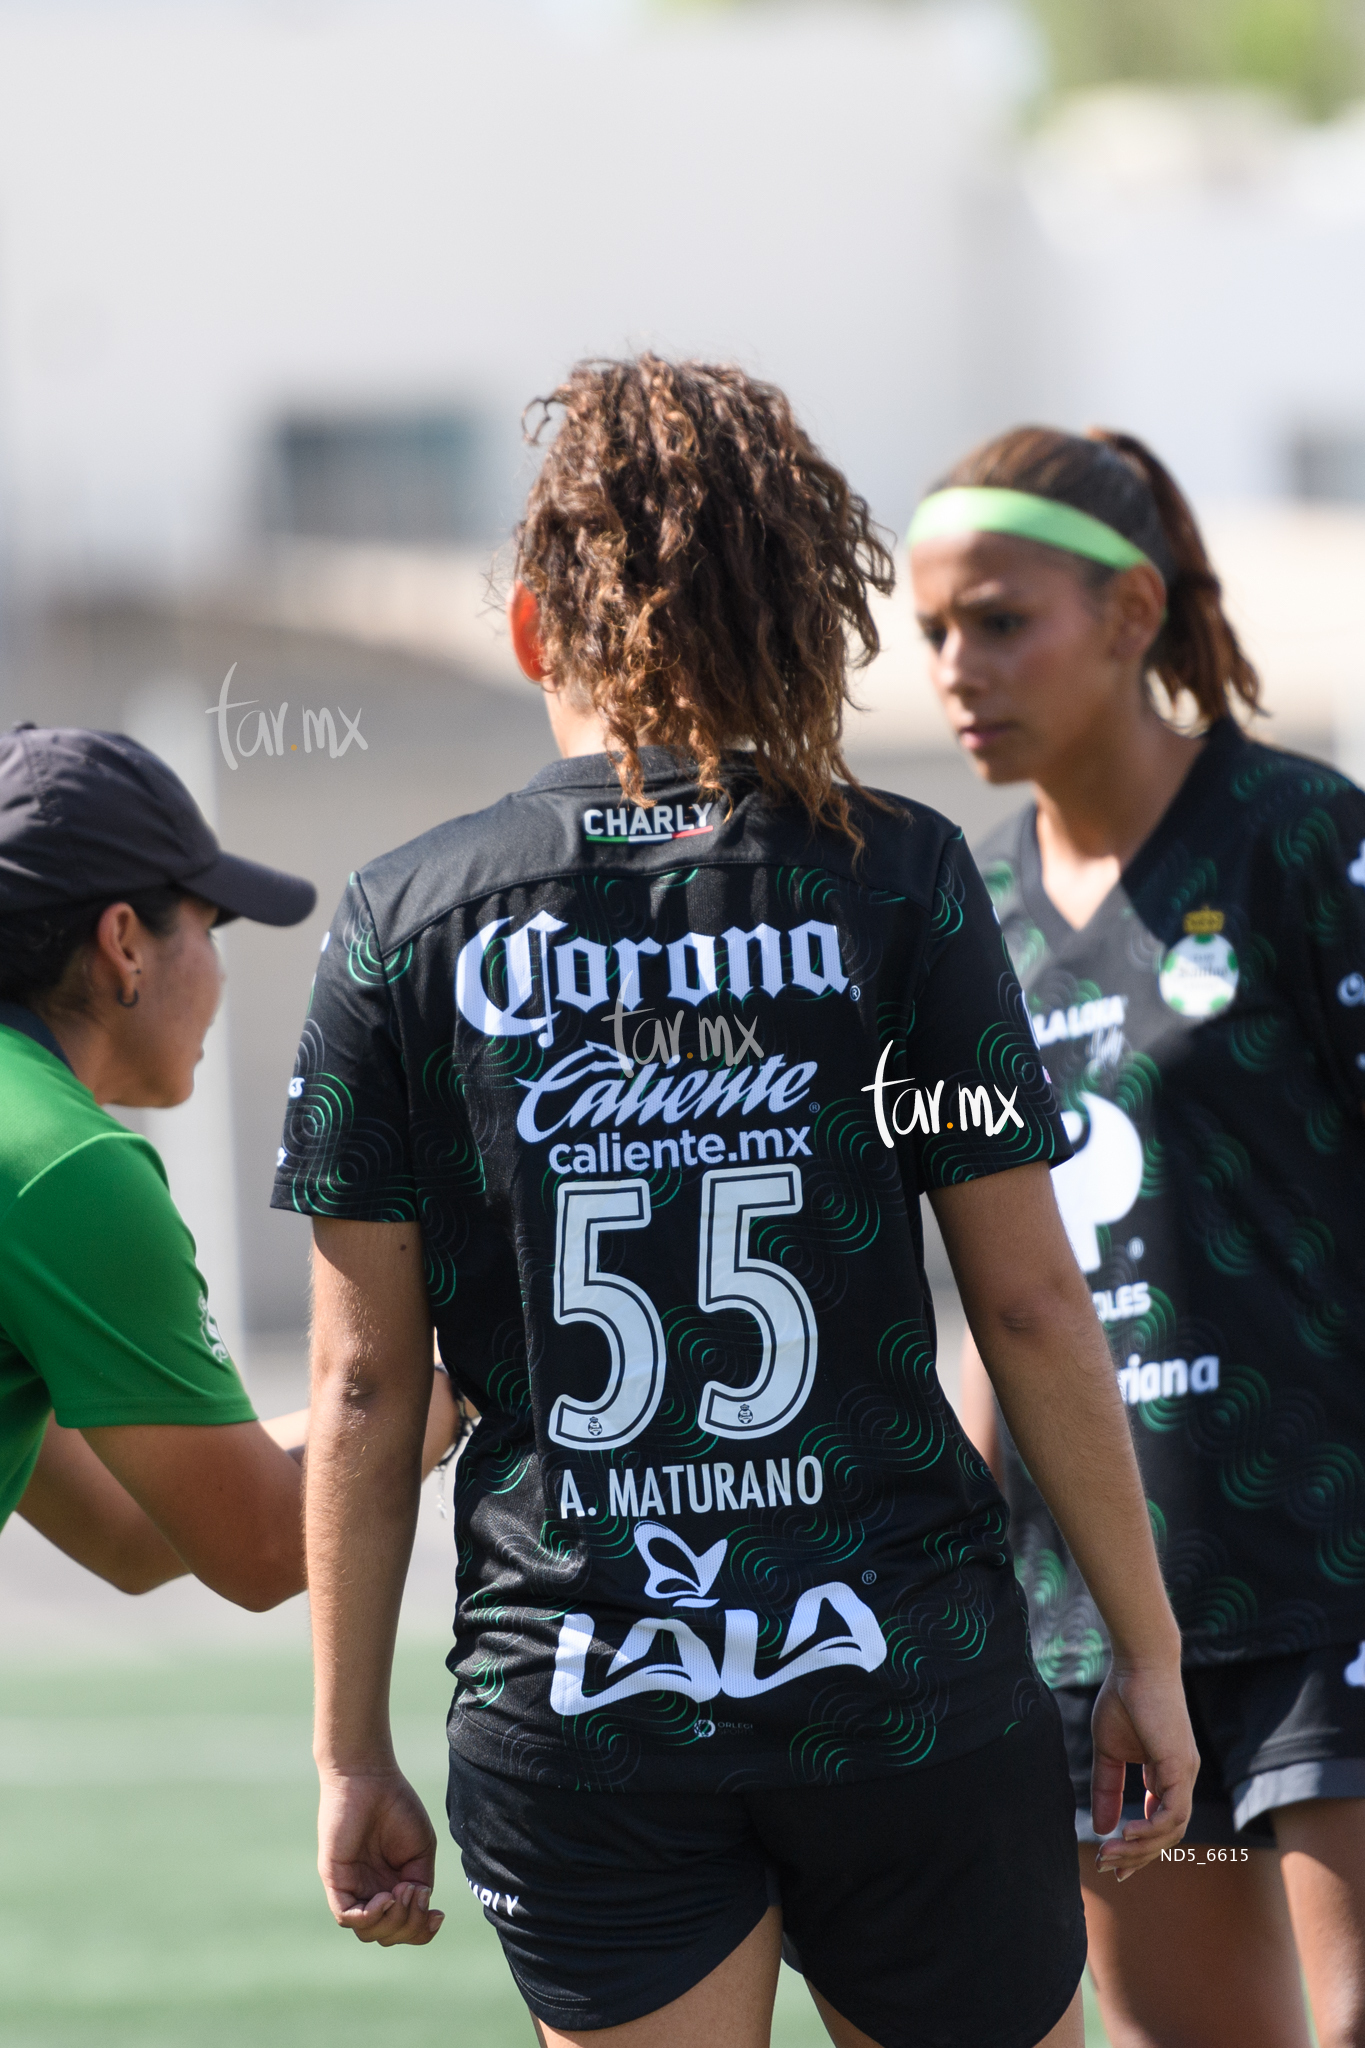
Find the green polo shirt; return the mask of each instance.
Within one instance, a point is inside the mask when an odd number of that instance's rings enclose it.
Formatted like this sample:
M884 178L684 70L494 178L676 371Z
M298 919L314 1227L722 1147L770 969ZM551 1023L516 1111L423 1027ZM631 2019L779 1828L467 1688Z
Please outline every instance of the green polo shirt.
M196 1267L194 1242L171 1197L162 1163L153 1146L104 1112L62 1059L23 1031L0 1024L0 1527L20 1501L33 1468L50 1412L67 1427L143 1424L217 1425L252 1420L255 1413L209 1310L206 1286Z

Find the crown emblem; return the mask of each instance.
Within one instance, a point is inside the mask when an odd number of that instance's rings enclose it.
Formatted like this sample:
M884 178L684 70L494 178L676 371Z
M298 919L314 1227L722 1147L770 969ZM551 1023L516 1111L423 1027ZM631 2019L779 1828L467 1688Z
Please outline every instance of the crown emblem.
M1183 928L1186 934L1200 936L1209 936L1221 932L1225 921L1223 912L1206 906L1187 913L1183 920Z

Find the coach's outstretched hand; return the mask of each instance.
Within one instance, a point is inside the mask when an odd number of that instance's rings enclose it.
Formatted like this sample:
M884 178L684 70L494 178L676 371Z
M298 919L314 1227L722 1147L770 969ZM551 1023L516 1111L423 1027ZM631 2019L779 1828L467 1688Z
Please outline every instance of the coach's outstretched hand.
M437 1838L421 1801L397 1768L383 1775L322 1777L319 1819L319 1871L334 1918L365 1943L422 1945L432 1940L443 1922L443 1912L430 1908Z

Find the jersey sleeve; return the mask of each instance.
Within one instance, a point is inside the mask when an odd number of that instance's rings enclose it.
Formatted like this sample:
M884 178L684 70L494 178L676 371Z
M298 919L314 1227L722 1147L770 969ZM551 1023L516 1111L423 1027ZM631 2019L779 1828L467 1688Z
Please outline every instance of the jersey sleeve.
M362 884L353 876L325 939L298 1051L276 1169L272 1207L351 1220L398 1222L416 1220L416 1199L410 1151L409 1100L389 978L403 968L402 956L385 962Z
M1313 1048L1337 1097L1355 1115L1365 1097L1365 792L1343 780L1330 799L1272 837L1272 854L1287 881L1276 943L1280 971Z
M1050 1081L1035 1045L1024 1002L987 889L959 834L945 848L938 871L929 935L920 963L905 1046L905 1075L892 1110L897 1135L914 1143L919 1187L930 1190L1034 1162L1058 1165L1072 1156Z
M23 1190L4 1219L5 1244L0 1309L8 1334L46 1386L59 1423L69 1427L163 1424L217 1425L254 1420L254 1410L209 1310L206 1285L196 1266L194 1242L171 1197L160 1161L146 1140L120 1133L89 1140L53 1164Z

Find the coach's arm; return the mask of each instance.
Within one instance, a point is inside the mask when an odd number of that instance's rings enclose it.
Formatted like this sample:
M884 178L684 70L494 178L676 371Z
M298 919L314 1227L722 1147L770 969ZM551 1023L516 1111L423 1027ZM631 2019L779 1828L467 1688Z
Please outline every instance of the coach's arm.
M16 1512L76 1562L128 1594L142 1594L190 1572L222 1596L254 1612L268 1609L304 1589L300 1466L308 1430L308 1409L257 1422L204 1426L155 1424L67 1430L50 1417L37 1462ZM438 1371L432 1377L422 1455L423 1474L433 1468L452 1440L456 1417L449 1379Z

